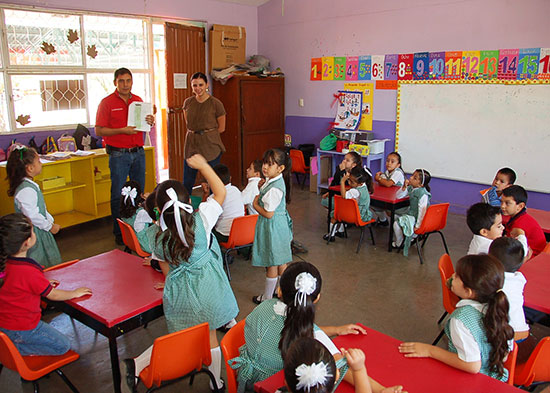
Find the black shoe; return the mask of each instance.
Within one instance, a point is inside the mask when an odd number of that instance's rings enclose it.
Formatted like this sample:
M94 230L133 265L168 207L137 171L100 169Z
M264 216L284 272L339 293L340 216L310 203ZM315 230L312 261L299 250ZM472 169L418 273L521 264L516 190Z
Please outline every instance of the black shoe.
M136 392L136 382L135 367L135 363L133 359L127 358L129 359L124 359L121 363L121 389L123 393L132 393Z
M264 301L263 297L263 293L262 295L253 296L252 300L255 304L259 305L260 304Z
M226 333L232 328L228 328L227 325L224 325L216 329L218 331L222 333Z
M324 236L323 234L323 240L331 242L334 242L335 240L335 236L330 236L329 234L325 234Z
M215 389L211 389L212 392L217 393L225 393L226 389L225 388L225 382L222 378L221 381L223 383L222 387Z
M382 221L378 219L377 218L376 225L377 226L384 227L388 227L389 225L389 220L385 219L387 220Z
M341 238L345 238L346 236L345 237L345 232L341 232L337 231L335 234L335 236Z
M123 239L121 235L116 235L115 238L115 242L116 244L121 246L124 245Z

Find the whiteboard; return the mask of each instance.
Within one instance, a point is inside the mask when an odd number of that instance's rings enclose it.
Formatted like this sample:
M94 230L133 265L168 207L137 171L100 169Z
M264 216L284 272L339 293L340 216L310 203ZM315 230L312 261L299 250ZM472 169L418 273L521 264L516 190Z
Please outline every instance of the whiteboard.
M487 83L436 83L432 82L399 83L397 109L396 148L402 156L405 170L410 173L417 168L425 168L435 177L485 184L490 184L499 168L510 167L515 170L517 177L516 183L532 191L550 193L550 83L527 83L506 81Z

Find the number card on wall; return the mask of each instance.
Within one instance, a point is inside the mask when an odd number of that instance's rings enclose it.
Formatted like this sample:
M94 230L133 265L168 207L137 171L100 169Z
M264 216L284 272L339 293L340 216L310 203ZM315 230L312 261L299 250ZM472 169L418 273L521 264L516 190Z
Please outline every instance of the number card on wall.
M336 80L345 80L346 57L334 57L334 74L333 79Z
M538 75L538 79L545 80L546 80L550 79L550 48L541 48L540 51L540 55Z
M518 79L522 80L525 79L533 79L538 73L538 69L540 53L540 48L530 48L526 49L519 49L518 72Z
M384 65L384 80L397 80L398 54L390 54L385 56Z
M413 76L412 73L414 58L414 54L400 54L398 57L398 80L412 80Z
M370 80L371 78L371 57L370 55L368 56L360 56L358 59L359 64L358 79L361 80Z
M384 80L384 60L385 56L383 55L374 55L371 57L372 63L372 80Z
M359 130L372 130L372 123L373 119L372 110L374 83L345 83L344 88L349 91L359 91L363 92L362 103L362 112L359 126Z
M322 80L322 59L320 58L313 58L312 57L311 62L310 80Z
M334 58L332 57L323 57L322 60L323 71L322 76L322 80L333 80L334 68Z
M358 57L347 57L346 62L346 75L345 79L348 80L357 80L358 78Z
M461 79L461 69L462 51L455 51L453 52L445 52L445 79Z
M435 80L444 79L445 75L445 52L431 52L429 55L429 78Z
M498 62L499 54L498 50L485 50L480 52L480 62L479 77L482 79L493 79L497 77L498 67Z
M336 117L335 116L334 128L344 130L356 130L358 127L360 122L362 103L362 99L363 93L355 91L338 91L342 93L338 102L338 107Z
M479 70L480 55L480 51L462 51L462 78L468 80L474 80L478 78Z
M424 80L428 79L429 75L429 52L422 52L420 53L415 53L413 63L413 80Z
M501 49L499 52L498 79L502 79L515 80L517 77L517 69L519 53L519 49Z

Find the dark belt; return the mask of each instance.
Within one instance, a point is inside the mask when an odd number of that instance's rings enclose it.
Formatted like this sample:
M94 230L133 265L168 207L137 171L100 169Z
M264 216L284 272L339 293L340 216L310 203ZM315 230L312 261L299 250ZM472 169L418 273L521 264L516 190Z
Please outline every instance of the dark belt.
M217 130L217 128L212 128L214 129L199 130L195 131L191 130L186 130L189 132L194 134L201 135L205 134L205 133Z
M106 150L107 154L109 154L114 151L128 153L134 153L143 150L143 148L144 147L140 146L129 148L121 148L108 145L106 145Z

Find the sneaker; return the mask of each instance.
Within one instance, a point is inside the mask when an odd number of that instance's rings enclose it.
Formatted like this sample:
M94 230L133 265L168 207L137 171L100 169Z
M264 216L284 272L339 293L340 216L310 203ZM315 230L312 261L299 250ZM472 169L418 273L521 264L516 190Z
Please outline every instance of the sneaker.
M263 296L263 294L257 296L253 296L252 300L255 304L259 305L260 304L264 301Z
M377 219L376 224L376 226L384 227L388 227L389 225L389 223L387 219L382 221L382 220Z
M135 374L135 363L133 359L129 358L124 360L120 363L121 379L121 389L122 393L132 393L136 392L136 382L137 378Z
M327 233L328 234L323 235L323 240L331 242L334 242L335 240L335 236L331 236Z

